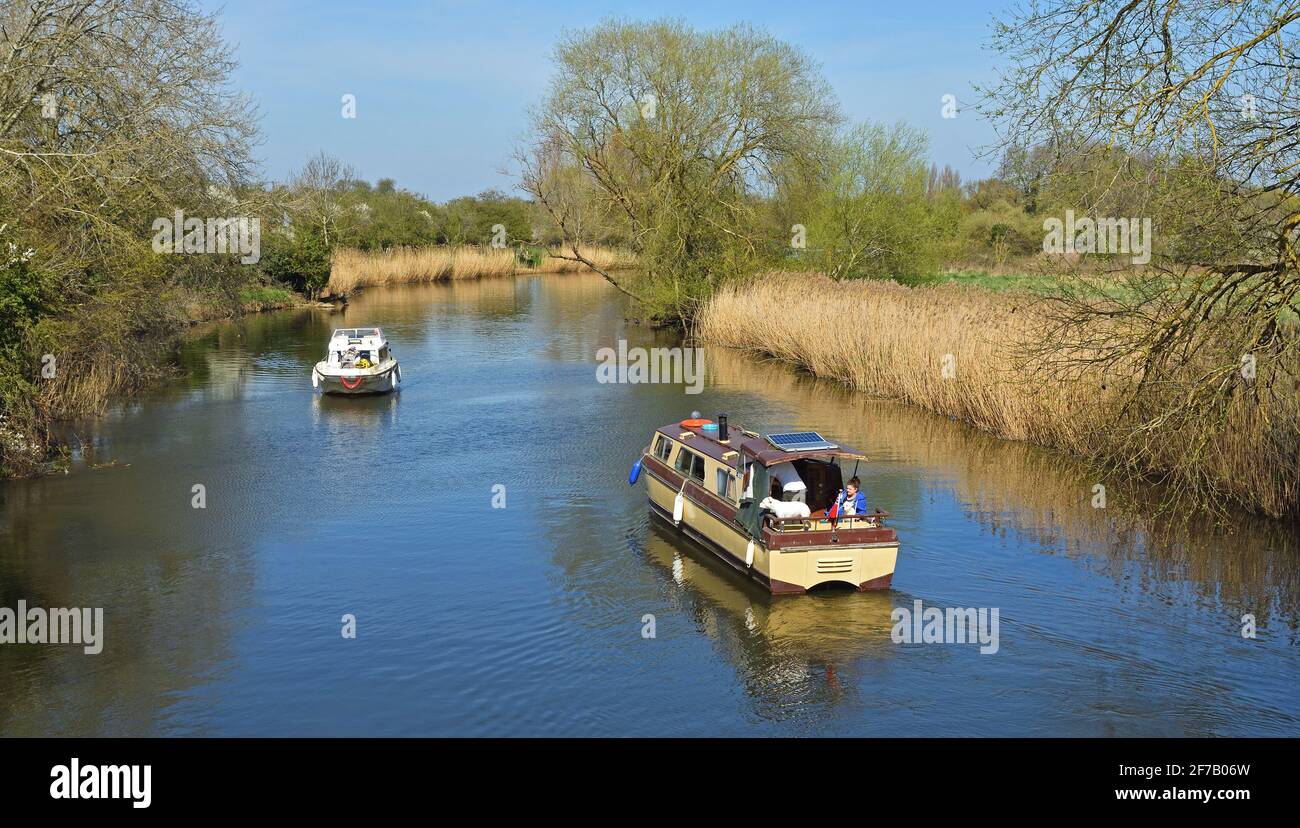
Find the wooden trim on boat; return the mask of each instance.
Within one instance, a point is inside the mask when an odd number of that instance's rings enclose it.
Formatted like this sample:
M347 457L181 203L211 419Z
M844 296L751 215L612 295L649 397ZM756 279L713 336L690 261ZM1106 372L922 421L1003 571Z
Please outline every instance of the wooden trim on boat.
M683 481L689 486L694 486L703 497L697 497L697 492L692 492L692 500L704 508L714 517L724 522L734 524L744 535L743 528L736 520L737 509L736 505L722 499L692 478L688 478L661 461L652 454L644 454L643 459L643 468L650 472L666 486L681 490Z

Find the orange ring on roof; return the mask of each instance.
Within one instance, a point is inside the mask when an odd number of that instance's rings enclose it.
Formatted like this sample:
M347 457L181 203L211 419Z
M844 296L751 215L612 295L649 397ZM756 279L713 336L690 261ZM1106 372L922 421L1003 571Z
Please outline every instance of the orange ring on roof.
M679 425L684 428L698 428L712 423L712 420L700 418L701 419L685 419L680 421Z

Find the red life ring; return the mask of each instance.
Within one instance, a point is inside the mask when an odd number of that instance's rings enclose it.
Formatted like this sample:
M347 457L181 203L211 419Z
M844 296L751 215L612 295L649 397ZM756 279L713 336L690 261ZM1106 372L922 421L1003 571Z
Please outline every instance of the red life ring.
M708 419L701 418L699 419L684 419L679 423L682 428L698 428L713 422Z
M366 377L360 376L356 378L355 383L349 384L346 377L341 377L339 378L342 385L348 390L353 390L361 385L365 378Z

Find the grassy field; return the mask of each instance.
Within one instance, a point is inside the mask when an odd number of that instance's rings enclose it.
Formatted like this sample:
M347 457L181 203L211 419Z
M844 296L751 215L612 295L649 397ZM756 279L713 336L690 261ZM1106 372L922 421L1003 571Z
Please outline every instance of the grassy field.
M887 281L837 281L805 274L774 274L750 284L725 287L710 300L696 319L694 335L701 341L771 356L874 395L900 400L966 422L1001 437L1031 442L1091 458L1116 458L1140 474L1199 483L1244 506L1274 516L1300 513L1300 479L1290 427L1300 416L1300 400L1287 394L1253 402L1242 394L1231 406L1228 422L1209 444L1201 433L1166 430L1136 437L1118 410L1126 377L1086 372L1068 381L1043 375L1023 350L1040 335L1041 316L1033 295L977 288L958 279L937 285L910 287Z
M974 268L970 269L953 269L896 281L914 287L948 285L967 286L990 291L1011 291L1016 290L1041 295L1051 294L1064 286L1086 285L1089 290L1099 293L1119 293L1127 290L1125 280L1132 273L1121 272L1086 272L1076 273L1056 272L1052 273L1036 272L1028 268L1022 271L1008 270L992 271Z
M1042 275L1033 273L991 273L987 271L969 270L933 273L900 282L915 287L949 284L975 287L991 291L1021 290L1037 293L1045 293L1060 286L1067 277Z
M520 274L570 272L585 270L586 266L578 262L552 256L542 256L536 265L520 264L514 250L465 245L441 247L406 247L374 252L346 249L335 251L328 288L333 296L345 295L362 287L408 283L506 276ZM631 266L635 262L629 254L613 249L598 247L583 247L582 254L603 269L617 269Z
M267 305L302 300L294 292L286 288L280 287L259 285L244 289L240 294L241 300L247 305Z

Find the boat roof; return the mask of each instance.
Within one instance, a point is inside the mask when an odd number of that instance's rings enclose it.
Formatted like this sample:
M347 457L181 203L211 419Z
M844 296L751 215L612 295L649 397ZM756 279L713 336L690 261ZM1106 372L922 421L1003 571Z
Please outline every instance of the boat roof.
M356 328L349 328L335 329L331 335L331 341L338 339L343 339L360 341L368 339L382 341L386 340L380 327L358 327Z
M867 461L866 455L857 449L825 441L816 448L800 449L783 449L776 446L766 437L745 430L734 423L729 423L729 442L724 444L719 441L717 431L683 427L679 421L662 427L655 431L677 440L681 440L694 449L722 462L734 465L734 457L723 457L729 452L743 452L764 466L800 459L823 457L841 457ZM683 434L694 435L683 439Z

